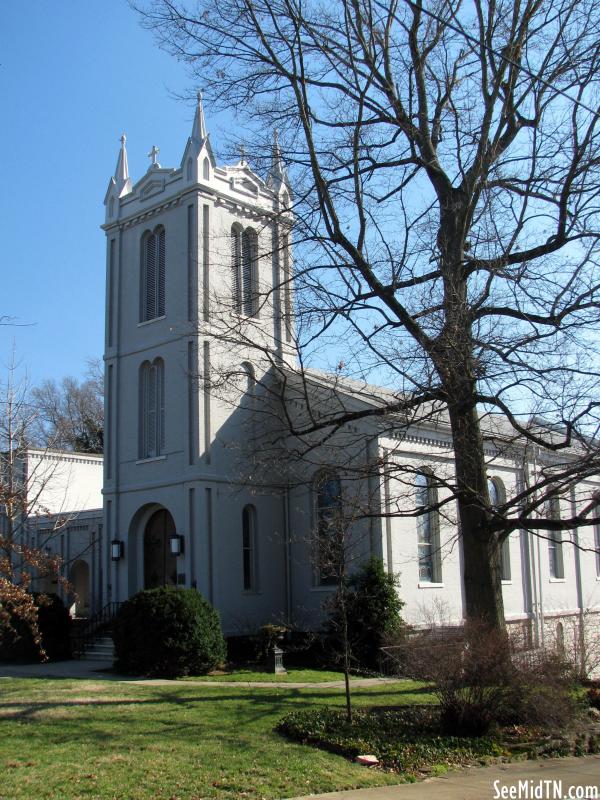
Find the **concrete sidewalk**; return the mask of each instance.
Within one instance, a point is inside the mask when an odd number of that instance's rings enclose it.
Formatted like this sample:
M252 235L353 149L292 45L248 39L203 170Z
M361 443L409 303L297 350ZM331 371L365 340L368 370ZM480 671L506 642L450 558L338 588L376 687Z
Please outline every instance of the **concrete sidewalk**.
M450 772L443 776L411 784L345 791L299 797L290 800L494 800L501 798L508 800L574 800L581 798L593 800L600 797L600 755L577 758L573 757L520 762L462 769Z
M263 688L286 688L290 689L305 688L317 689L321 688L336 689L344 689L344 681L305 682L275 681L250 681L154 679L123 675L113 672L106 661L75 660L37 664L0 664L0 678L50 678L102 680L153 686L167 686L180 685L218 687ZM351 686L355 688L397 682L389 678L359 678L351 680Z

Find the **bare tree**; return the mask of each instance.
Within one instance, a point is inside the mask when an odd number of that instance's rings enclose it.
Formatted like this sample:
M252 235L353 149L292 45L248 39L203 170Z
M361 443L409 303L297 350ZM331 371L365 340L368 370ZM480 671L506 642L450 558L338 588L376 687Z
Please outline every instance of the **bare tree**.
M53 514L43 542L34 541L29 526L32 516L46 513L42 501L44 493L55 478L55 468L39 457L34 464L29 457L29 439L31 431L37 420L37 413L29 403L27 382L16 380L17 368L13 358L5 384L0 385L2 410L0 417L0 642L9 641L18 635L14 623L17 619L30 631L41 656L45 657L38 626L38 608L46 602L44 596L36 598L32 591L35 580L51 579L68 591L69 585L62 575L62 559L46 550L46 544L71 520L67 514Z
M85 380L79 381L71 377L64 377L59 384L53 379L46 380L32 389L31 398L37 409L37 437L44 446L50 444L56 448L100 455L103 451L103 420L104 416L103 395L103 383L101 367L96 359L88 361L88 373Z
M280 128L280 153L294 187L295 284L298 292L296 330L301 356L332 345L345 375L393 387L387 401L357 410L340 405L326 414L290 422L292 434L313 444L361 418L386 420L445 414L453 442L454 475L445 482L458 509L463 548L467 615L503 625L499 564L501 540L520 527L544 535L598 522L598 496L580 482L598 473L598 374L594 363L600 307L598 259L600 12L591 0L475 0L467 5L456 0L341 0L329 4L288 0L154 0L141 9L146 23L158 34L161 45L186 62L214 108L234 111L252 140L257 169L269 155L265 132ZM489 442L518 447L525 460L543 452L533 479L496 508L488 495L485 448ZM576 490L577 501L562 519L546 511L551 494L567 495Z

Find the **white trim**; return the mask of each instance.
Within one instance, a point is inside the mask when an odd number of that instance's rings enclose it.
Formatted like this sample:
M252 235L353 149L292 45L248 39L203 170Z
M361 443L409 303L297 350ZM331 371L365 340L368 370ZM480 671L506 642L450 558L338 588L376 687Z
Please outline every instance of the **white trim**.
M146 320L137 323L137 327L139 328L150 324L158 321L166 319L166 315L164 313L163 315Z
M551 577L547 580L549 580L549 583L566 583L566 579L564 578L553 578Z
M426 582L419 582L418 584L418 588L436 588L434 589L444 588L445 584L444 583Z
M136 460L135 464L143 464L153 462L161 461L166 459L166 454L162 454L157 456L144 458Z

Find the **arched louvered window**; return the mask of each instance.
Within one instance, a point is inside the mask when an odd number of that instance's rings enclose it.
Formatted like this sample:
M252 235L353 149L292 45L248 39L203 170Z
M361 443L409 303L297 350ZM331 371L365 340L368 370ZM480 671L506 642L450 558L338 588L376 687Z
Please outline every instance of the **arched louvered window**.
M284 318L286 337L286 341L290 342L292 338L292 277L290 260L289 235L282 236L283 285L283 296Z
M236 224L232 226L231 235L232 290L234 309L245 316L258 316L257 287L257 266L258 238L256 232L249 228L244 230Z
M441 583L442 579L439 527L439 513L436 507L437 501L437 490L433 475L424 472L415 475L415 503L418 514L417 519L418 549L419 581L429 583Z
M141 275L140 322L148 321L165 315L165 229L160 225L153 232L147 231L142 237L141 260L142 258Z
M165 398L164 363L162 359L158 358L152 362L146 361L140 366L140 407L139 454L140 458L149 458L156 457L164 453L165 445Z
M242 547L243 569L243 587L244 591L254 591L258 590L257 543L256 514L256 509L251 504L244 507L242 514Z
M203 179L205 180L209 180L210 178L210 163L208 157L205 157L203 161Z
M500 565L501 579L507 581L511 580L510 543L510 539L507 535L503 540L500 546ZM503 485L500 480L496 478L488 479L488 491L490 502L492 508L498 508L505 500L505 494Z
M550 530L548 537L549 559L549 566L550 578L563 580L565 576L564 569L562 534L560 530ZM560 498L558 494L553 494L549 497L548 504L548 518L555 520L560 520Z
M317 585L337 585L341 570L344 544L344 535L341 480L336 473L322 472L317 475L314 482L316 519L315 574Z
M242 303L241 280L241 252L242 230L239 225L233 225L231 231L231 259L232 281L232 297L234 310L241 314Z

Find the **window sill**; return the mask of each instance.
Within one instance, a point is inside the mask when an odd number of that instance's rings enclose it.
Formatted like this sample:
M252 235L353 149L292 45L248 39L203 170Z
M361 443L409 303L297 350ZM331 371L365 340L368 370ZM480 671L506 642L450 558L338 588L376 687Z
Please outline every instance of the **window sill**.
M261 595L262 591L259 589L245 589L241 591L244 596L252 596Z
M166 460L166 455L162 454L162 455L151 457L139 459L136 462L136 464L142 464L156 462Z
M501 579L501 585L511 585L513 584L513 580L511 579Z
M143 327L158 321L164 320L166 317L166 315L162 315L157 317L137 323L137 327Z
M327 592L336 591L338 587L337 583L336 585L315 585L311 586L310 591L313 592Z
M554 578L550 577L549 579L549 583L565 583L567 579L563 578Z
M435 589L444 588L444 583L428 582L419 582L418 584L418 588L424 588L431 589L431 588Z

